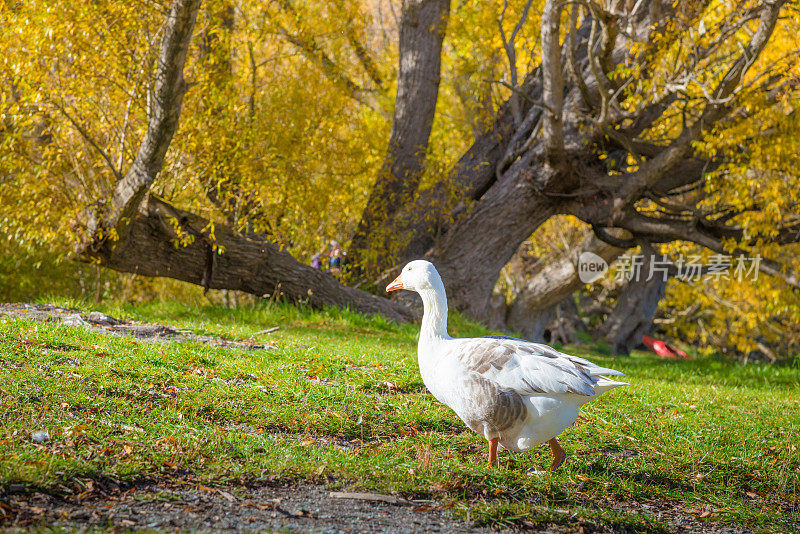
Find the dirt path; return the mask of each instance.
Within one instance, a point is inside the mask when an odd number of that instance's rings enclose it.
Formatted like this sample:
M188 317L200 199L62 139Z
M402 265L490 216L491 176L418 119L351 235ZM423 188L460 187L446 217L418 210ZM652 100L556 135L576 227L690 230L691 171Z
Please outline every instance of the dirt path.
M92 482L84 492L55 496L37 492L31 494L23 493L0 494L0 526L29 528L41 525L59 528L114 527L118 529L189 530L209 530L231 532L271 531L278 529L292 532L363 533L391 532L396 533L436 532L459 533L488 533L492 530L472 526L452 516L432 501L407 501L391 496L330 491L323 486L306 483L263 483L247 486L208 487L197 483L171 485L155 482L146 482L127 488L111 487L101 488L101 483Z
M82 531L95 528L118 530L247 532L300 532L356 534L429 532L487 534L496 531L456 517L437 500L406 500L395 496L332 490L324 485L297 481L278 481L206 486L188 475L183 479L169 478L118 484L108 480L80 480L70 489L62 485L58 494L31 492L19 484L0 489L0 532L10 529L35 530L40 527ZM655 517L667 524L671 533L726 534L748 534L748 530L740 526L703 522L670 503L652 501L648 503L618 503L608 507ZM524 520L514 522L513 531L541 534L574 534L628 532L626 527L603 526L576 518L571 525L536 524Z
M123 336L129 335L144 341L165 342L184 342L190 340L225 348L232 348L248 350L268 350L275 349L273 345L255 343L244 341L231 341L216 337L200 335L186 329L179 329L158 324L147 324L118 319L104 313L95 311L87 314L82 314L77 310L49 305L11 303L9 304L0 304L0 316L21 317L37 321L57 322L70 326L81 327L92 331Z

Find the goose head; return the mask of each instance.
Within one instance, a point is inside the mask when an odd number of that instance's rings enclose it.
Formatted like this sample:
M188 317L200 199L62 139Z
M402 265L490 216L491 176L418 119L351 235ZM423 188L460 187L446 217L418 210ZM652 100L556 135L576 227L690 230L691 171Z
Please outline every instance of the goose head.
M419 292L427 290L437 290L441 287L443 290L443 285L440 276L432 263L424 260L416 260L408 263L397 278L386 287L386 292L403 289Z

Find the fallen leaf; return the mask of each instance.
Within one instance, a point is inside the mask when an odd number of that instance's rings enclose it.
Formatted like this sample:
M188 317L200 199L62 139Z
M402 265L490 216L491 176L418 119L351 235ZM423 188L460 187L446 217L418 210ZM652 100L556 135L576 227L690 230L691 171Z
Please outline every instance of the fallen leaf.
M588 476L582 475L578 474L580 475L576 475L576 478L584 482L589 482L590 480Z
M217 490L218 493L224 498L230 502L234 502L236 499L233 495L223 490Z

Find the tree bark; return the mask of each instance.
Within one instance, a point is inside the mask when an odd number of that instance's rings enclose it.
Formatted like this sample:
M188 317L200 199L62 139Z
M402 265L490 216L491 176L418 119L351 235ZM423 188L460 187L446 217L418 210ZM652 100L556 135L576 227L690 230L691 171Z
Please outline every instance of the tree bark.
M374 184L359 224L350 244L350 253L367 272L375 273L391 265L391 239L395 232L391 221L399 208L412 200L424 172L424 165L437 102L441 67L441 53L450 7L450 0L404 0L399 33L399 54L398 83L391 134L382 167Z
M572 42L563 44L558 62L559 4L549 1L543 29L546 63L527 86L523 122L501 120L463 161L464 203L453 212L446 231L426 254L438 265L453 305L475 318L484 319L498 274L523 241L543 222L556 213L571 213L599 230L598 235L610 228L626 228L636 237L660 236L665 239L687 239L709 247L719 244L720 226L701 218L688 235L675 225L690 218L648 217L637 211L639 200L666 196L677 188L698 183L697 175L674 181L675 169L692 155L692 144L734 109L736 91L749 67L762 50L774 28L783 0L759 6L760 24L711 95L698 120L686 126L675 139L643 156L635 150L636 138L663 114L672 89L642 110L640 117L656 109L639 132L619 128L631 119L614 99L623 93L608 76L615 63L627 58L628 45L620 35L635 36L653 23L635 13L594 13L604 8L595 2L580 28L592 27L589 35L570 29L570 36L580 35L579 54L572 54ZM175 0L169 13L157 65L148 130L131 169L118 181L109 212L101 219L86 253L118 268L171 276L211 287L224 283L261 294L282 285L291 286L288 296L302 300L305 293L354 292L305 273L305 267L269 253L271 244L255 237L226 235L226 253L218 257L197 229L202 221L152 199L141 207L176 129L185 85L182 72L199 0ZM386 159L356 237L363 234L363 249L376 240L375 233L415 193L421 176L438 90L442 38L450 3L443 0L406 0L401 31L400 78L392 133ZM184 249L172 247L173 237L162 228L165 216L187 220L197 239ZM142 243L154 235L165 241L148 245L164 254L157 269L141 265L135 256L145 254L147 247L126 238L128 226L136 228ZM623 172L603 160L610 145L642 160L637 171ZM244 275L233 265L219 266L230 251L251 269L262 269L257 285L237 280ZM382 307L362 294L352 294L350 299L334 297L310 300L313 306L344 302L371 310ZM560 70L565 58L569 56L573 82L566 87ZM611 26L623 23L636 26L628 33ZM288 279L290 267L298 271L297 281ZM638 10L639 2L620 9ZM169 260L166 247L175 250ZM118 235L116 246L108 237ZM139 231L146 222L149 230Z
M470 147L453 166L446 179L437 182L434 186L418 195L415 201L405 206L398 220L398 226L404 235L408 235L408 242L398 256L402 262L422 257L435 245L438 238L445 234L456 220L465 214L468 206L479 200L497 180L497 169L517 131L510 98L499 109L491 127L478 136ZM518 90L523 94L529 95L529 99L521 99L518 106L523 114L534 112L533 121L538 117L537 110L532 110L532 101L541 99L541 82L538 69L534 69L526 78Z
M557 343L564 344L575 343L578 339L576 333L586 331L585 325L580 316L579 310L573 298L567 297L557 304L555 306L554 316L547 326L550 335L548 341L551 344Z
M376 313L398 322L410 321L413 316L407 309L389 300L343 285L335 278L319 270L297 262L287 251L257 235L242 235L223 225L216 225L214 243L225 251L219 254L202 232L209 220L178 209L150 194L130 223L126 238L113 245L108 242L93 255L102 265L120 271L140 274L146 276L162 276L184 281L213 289L239 290L259 296L278 294L295 302L301 302L316 308L331 306L347 308L366 313ZM178 222L182 233L194 237L184 246L175 244L179 237L175 232L174 222Z
M449 230L442 240L426 257L436 265L442 276L451 304L473 318L480 320L487 315L490 297L500 272L522 243L540 225L555 213L551 201L534 190L530 166L507 174L503 181L495 184L469 212Z
M734 91L769 39L784 1L780 0L759 6L759 25L737 57L730 58L730 70L711 94L699 119L685 127L671 142L658 148L632 173L610 168L604 160L608 146L624 146L626 154L641 158L632 144L637 140L626 137L618 128L629 119L616 100L622 93L608 70L629 55L629 39L644 35L662 21L651 21L646 11L630 5L628 14L602 12L603 7L593 3L581 27L591 26L590 36L581 35L581 44L589 55L578 59L571 86L564 88L555 64L554 49L559 33L556 3L547 2L554 12L542 23L546 25L548 63L541 76L547 82L541 98L546 112L531 122L526 120L515 130L496 169L496 179L474 204L470 205L427 254L442 274L453 306L480 320L487 316L489 299L499 273L521 242L554 213L572 214L596 228L622 228L643 239L664 226L670 239L686 239L708 247L720 241L708 238L709 222L700 220L706 227L674 232L674 217L663 217L655 224L637 211L636 203L645 198L668 195L676 188L700 182L697 174L683 177L677 185L673 178L675 168L692 156L692 144L734 109ZM675 89L668 89L640 110L646 121L634 121L632 136L639 135L664 113ZM634 31L618 32L620 23L632 26ZM547 134L542 141L536 133L543 131ZM564 91L564 95L546 94L553 91ZM668 181L672 190L661 187Z

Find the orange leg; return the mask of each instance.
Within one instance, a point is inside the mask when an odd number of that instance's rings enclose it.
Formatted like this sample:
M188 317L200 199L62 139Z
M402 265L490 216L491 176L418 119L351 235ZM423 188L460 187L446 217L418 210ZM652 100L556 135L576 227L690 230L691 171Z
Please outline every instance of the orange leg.
M497 466L499 466L499 462L498 458L497 451L499 440L499 438L494 438L489 441L489 456L488 467L491 468Z
M553 459L549 470L552 472L559 468L564 462L566 458L566 452L557 441L555 438L548 441L553 455Z

